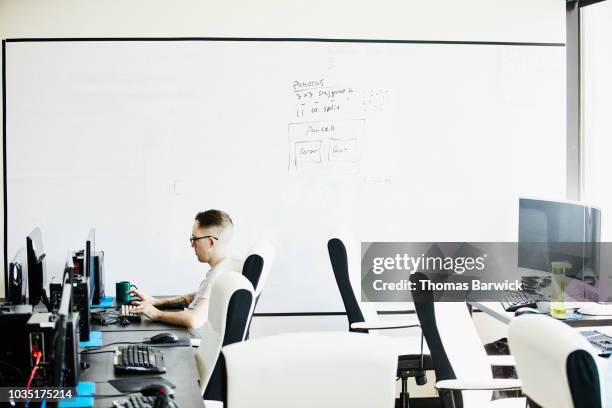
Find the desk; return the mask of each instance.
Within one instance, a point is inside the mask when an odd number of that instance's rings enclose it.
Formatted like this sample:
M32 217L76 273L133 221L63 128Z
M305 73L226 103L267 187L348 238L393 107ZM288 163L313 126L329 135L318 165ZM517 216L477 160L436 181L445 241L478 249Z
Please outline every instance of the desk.
M195 363L195 349L191 347L162 347L167 372L163 374L153 374L149 376L161 376L176 385L175 398L181 408L203 407L203 400L199 390L197 369ZM101 354L82 354L82 360L89 363L90 367L81 372L81 381L96 382L96 395L112 395L120 393L107 382L116 378L142 377L144 375L132 374L114 374L113 353L103 353ZM183 328L173 327L150 321L146 322L144 318L142 324L134 323L128 326L102 326L102 328L113 328L102 333L104 344L123 341L128 342L136 342L145 340L158 333L171 331L180 337L189 337L189 332ZM112 401L122 399L126 397L116 397L114 398L96 398L94 407L112 407ZM154 330L155 326L163 326L162 330ZM117 346L109 346L106 350L112 350ZM101 326L94 326L93 330L99 330Z
M514 312L506 312L500 302L468 302L473 306L505 324L509 324L514 317ZM577 320L561 320L565 323L572 327L580 328L581 327L591 327L612 326L612 316L591 316L583 315L581 319Z
M99 325L93 325L91 330L105 332L126 332L149 331L159 331L186 332L185 336L189 336L189 332L184 328L173 326L158 322L153 321L143 316L141 322L132 322L126 326L122 326L119 324L114 324L105 326Z
M186 329L177 326L173 326L163 323L152 321L143 315L141 322L132 322L126 326L122 326L119 324L114 324L106 326L100 325L93 325L92 330L104 332L114 332L137 331L186 331ZM119 312L114 306L110 308L102 308L92 309L92 313L103 311L108 311ZM163 309L166 310L183 310L181 309ZM188 336L188 333L184 336Z
M584 315L581 320L567 320L562 322L578 330L587 328L590 330L596 330L605 335L612 336L612 316L588 316ZM474 307L507 325L515 318L514 312L506 312L500 302L468 302ZM609 372L606 368L609 362L608 357L601 357L596 359L596 363L602 372ZM588 349L595 354L599 354L601 351L591 344ZM610 370L610 378L605 380L608 384L612 384L612 370Z

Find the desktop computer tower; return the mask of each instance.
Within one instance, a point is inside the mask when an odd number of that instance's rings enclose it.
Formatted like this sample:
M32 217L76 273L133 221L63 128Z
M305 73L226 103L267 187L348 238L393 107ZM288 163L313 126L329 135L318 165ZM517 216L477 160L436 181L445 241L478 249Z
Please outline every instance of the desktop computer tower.
M105 295L104 278L104 251L97 251L94 256L93 271L92 276L90 276L90 298L91 304L100 304ZM75 268L75 274L85 276L84 251L77 251L72 254Z
M33 313L33 309L31 305L18 305L14 306L4 306L0 307L0 333L4 333L1 337L0 356L0 386L9 387L24 387L27 381L26 377L30 371L29 360L28 337L26 333L26 326Z
M75 276L74 280L72 297L73 301L72 306L72 311L79 314L79 329L80 341L89 341L90 337L91 326L90 319L91 315L90 302L90 287L89 278L82 276Z
M79 275L74 277L72 300L72 312L79 315L79 329L78 331L81 341L89 341L91 326L90 322L91 308L89 301L90 297L89 279L83 276ZM57 311L61 302L63 286L60 284L50 284L50 302L52 306L52 311Z
M33 386L46 385L50 382L52 373L53 351L53 342L56 326L56 316L51 313L34 313L26 323L25 331L27 340L27 345L29 349L27 354L27 369L26 373L30 373L35 366L37 359L33 356L34 352L38 351L42 353L32 384Z
M49 288L49 298L51 306L51 312L57 312L59 308L61 301L63 289L63 285L59 283L50 283Z
M26 373L30 373L36 363L36 359L33 355L33 351L40 351L42 355L34 378L33 385L47 386L53 384L62 384L67 387L76 387L80 376L79 331L79 313L70 313L65 319L65 332L59 331L65 335L65 341L61 350L54 350L56 331L60 328L56 323L59 315L51 313L37 313L32 315L27 322L23 331L26 336L27 358L25 359ZM58 358L62 361L62 370L54 371ZM56 378L59 374L63 378ZM62 353L55 356L54 353Z
M66 361L64 374L65 386L68 387L76 387L78 383L80 375L80 356L79 343L80 339L79 328L79 313L72 313L68 316L66 328L66 348L65 355Z

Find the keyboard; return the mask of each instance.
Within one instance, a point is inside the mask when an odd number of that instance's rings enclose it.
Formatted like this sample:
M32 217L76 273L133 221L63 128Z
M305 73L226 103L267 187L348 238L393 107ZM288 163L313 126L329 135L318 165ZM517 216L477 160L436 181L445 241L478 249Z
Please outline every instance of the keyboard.
M608 336L597 331L582 331L581 334L594 346L603 353L608 354L612 353L612 337Z
M151 347L140 345L119 346L115 351L114 362L115 371L120 372L143 373L165 373L166 369L164 363L162 352Z
M141 317L140 313L134 313L132 310L136 307L133 305L121 305L121 307L119 313L119 317L128 319L130 321L141 321Z
M173 399L168 397L148 396L136 395L138 396L132 396L125 400L117 401L113 401L113 406L117 408L156 408L157 398L166 398L165 404L161 404L158 406L165 406L173 408L179 408L179 406Z
M539 302L547 300L540 295L519 291L507 291L504 295L504 300L501 302L506 312L513 312L523 307L537 308L536 302Z

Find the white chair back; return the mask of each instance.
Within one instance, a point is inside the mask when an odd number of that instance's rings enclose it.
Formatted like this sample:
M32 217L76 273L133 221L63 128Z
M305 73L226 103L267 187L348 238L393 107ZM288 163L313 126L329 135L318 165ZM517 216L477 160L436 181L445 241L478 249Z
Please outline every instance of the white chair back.
M254 298L254 291L248 279L236 272L226 272L215 279L211 292L208 314L208 320L204 328L199 348L196 353L196 365L198 369L201 392L203 396L216 368L221 349L225 345L244 340L247 326L253 312ZM217 394L215 397L220 398Z
M515 357L517 373L522 382L522 390L531 399L544 408L595 408L604 406L603 397L603 383L599 376L598 360L602 360L592 351L593 347L578 331L548 316L534 315L525 315L513 319L509 327L509 344L511 352Z
M444 349L457 379L472 379L487 380L493 378L491 366L488 361L485 349L475 327L471 316L465 302L439 302L434 304L436 323ZM463 405L467 407L474 407L483 406L492 399L492 391L462 391ZM430 349L432 357L436 352Z
M461 301L455 302L435 302L431 291L421 289L420 281L427 278L423 273L417 272L411 277L411 281L415 282L415 288L412 293L418 318L430 351L431 356L438 381L451 379L485 381L492 379L492 371L483 345L478 335L466 303ZM486 406L490 403L492 396L492 391L462 391L461 395L464 407L477 407Z
M227 407L236 408L329 408L348 407L355 408L394 407L395 379L397 364L397 342L385 337L343 332L327 332L323 333L297 333L276 335L227 346L223 350L227 379Z

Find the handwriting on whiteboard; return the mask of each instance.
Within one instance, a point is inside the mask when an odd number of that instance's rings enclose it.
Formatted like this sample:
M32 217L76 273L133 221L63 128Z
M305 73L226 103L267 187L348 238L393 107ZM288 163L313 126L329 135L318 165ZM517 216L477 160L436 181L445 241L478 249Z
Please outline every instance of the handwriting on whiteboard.
M307 116L313 117L335 112L339 112L343 110L345 104L351 100L355 90L350 87L343 87L329 86L326 80L322 78L321 79L300 81L298 80L293 81L292 86L295 99L295 112L297 118L303 118Z
M367 114L381 111L387 104L390 92L384 89L363 89L359 90L352 87L332 85L324 78L306 80L294 80L291 85L294 98L295 117L302 120L316 120L320 118L337 118L361 112Z
M355 120L343 120L293 123L289 123L289 172L296 175L317 176L340 174L359 174L359 141L363 136L365 125L365 119L357 119Z

